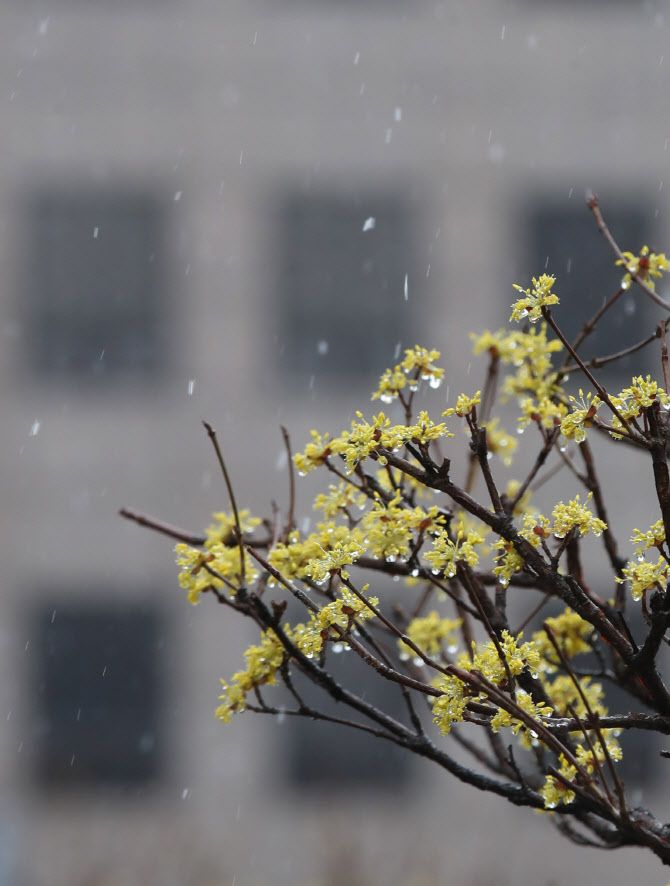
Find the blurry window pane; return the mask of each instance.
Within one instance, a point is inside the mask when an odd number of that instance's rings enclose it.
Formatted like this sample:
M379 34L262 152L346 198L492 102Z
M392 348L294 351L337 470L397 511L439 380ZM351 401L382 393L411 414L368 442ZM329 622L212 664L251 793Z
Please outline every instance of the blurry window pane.
M40 782L48 786L145 784L159 776L161 759L159 658L161 641L161 623L157 613L134 606L122 608L64 605L55 604L43 607L36 616L35 631L38 660L36 697L37 773Z
M319 380L375 380L393 360L399 341L406 347L413 345L412 318L420 311L422 283L412 271L410 214L403 200L393 195L351 200L334 194L323 196L297 196L287 199L282 208L280 222L280 300L278 322L283 366L291 376L308 377L317 373Z
M161 330L165 320L165 306L161 300L162 216L157 202L151 195L136 193L47 193L38 196L31 202L29 218L31 237L27 271L28 316L26 326L32 365L40 374L82 378L124 374L155 374L162 369L165 358Z
M615 264L616 258L610 246L598 230L592 215L580 200L569 205L553 206L548 202L529 211L528 223L530 252L528 280L523 283L524 287L530 284L530 277L548 273L558 278L554 290L561 300L552 312L562 331L572 342L585 323L619 287L625 270ZM583 360L615 353L640 341L653 331L655 310L648 297L633 285L601 319L596 330L582 344L579 353ZM642 205L619 205L603 207L604 216L610 230L621 249L637 253L645 243L653 248L650 224L651 213ZM611 364L598 372L606 379L625 379L649 366L654 357L650 346L647 350Z

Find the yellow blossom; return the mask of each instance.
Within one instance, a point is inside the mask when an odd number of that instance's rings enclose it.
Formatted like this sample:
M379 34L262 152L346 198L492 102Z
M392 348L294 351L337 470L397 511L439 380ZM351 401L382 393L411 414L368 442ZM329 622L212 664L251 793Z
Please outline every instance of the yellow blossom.
M591 531L595 536L600 536L607 526L603 521L593 515L586 506L581 504L579 495L576 495L574 500L569 501L566 506L562 501L556 505L552 513L554 519L553 534L558 538L563 538L574 529L579 530L579 535L583 536ZM589 493L586 499L587 503L592 497L593 493Z
M420 380L427 380L432 388L437 388L441 384L444 374L444 370L434 365L434 361L439 359L440 352L436 350L429 350L416 346L412 349L407 349L403 361L392 368L387 369L381 377L378 388L372 395L372 399L380 399L384 402L389 403L400 396L400 392L407 386L412 391L417 390Z
M455 647L456 643L454 632L462 623L460 619L456 620L441 617L434 609L427 616L413 619L404 633L429 657L435 657L442 651L444 642L448 648ZM410 647L405 644L403 640L398 640L401 659L408 659L414 654Z
M621 285L622 289L629 289L634 275L645 281L652 290L656 287L653 278L660 278L663 272L669 269L670 265L664 253L659 254L651 253L646 245L641 248L639 256L627 251L622 253L623 259L616 260L616 264L625 266L627 271L622 280Z
M562 419L561 424L561 432L567 439L573 439L578 443L582 443L586 438L586 429L592 426L593 419L597 417L597 411L602 402L598 396L593 396L590 392L584 400L583 390L579 389L580 400L570 396L573 407L573 412Z
M631 561L622 571L624 578L617 577L616 581L620 583L626 581L630 582L632 595L635 600L639 600L645 591L656 588L665 589L669 579L669 572L670 566L665 560L659 559L656 563Z
M355 563L365 549L355 541L349 542L337 542L330 550L322 550L321 555L310 560L305 569L305 573L310 576L315 583L320 584L324 582L332 575L338 574L348 580L349 574L343 567Z
M448 409L441 414L446 417L455 414L460 417L463 417L472 413L475 408L475 406L481 402L481 391L477 391L473 397L469 397L465 394L461 394L458 396L456 406Z
M637 545L635 553L640 559L644 552L652 547L660 547L665 540L665 529L663 520L661 519L653 524L648 531L644 533L636 528L630 542Z
M537 278L532 278L532 288L524 289L515 283L513 287L526 296L519 299L512 306L513 310L510 320L521 320L527 317L532 324L541 318L541 307L559 303L559 299L551 290L555 282L555 277L544 274Z
M473 567L479 563L479 557L475 548L484 542L484 538L475 531L471 531L466 534L462 523L457 527L455 543L451 540L446 529L440 527L435 534L433 542L433 549L425 554L425 558L431 565L434 572L443 573L445 577L452 577L456 574L458 563L465 563Z
M591 647L587 641L594 631L593 626L584 620L572 609L566 608L560 615L545 619L546 623L552 631L561 649L568 659L578 654L591 652ZM544 669L548 671L554 671L559 664L557 653L545 631L539 631L533 634L533 641L545 662Z

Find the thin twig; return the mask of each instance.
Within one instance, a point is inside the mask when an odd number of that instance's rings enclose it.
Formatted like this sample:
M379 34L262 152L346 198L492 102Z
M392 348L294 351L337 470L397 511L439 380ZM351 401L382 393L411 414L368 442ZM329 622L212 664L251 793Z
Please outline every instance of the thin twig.
M199 547L203 545L206 540L205 536L194 534L176 527L143 513L135 511L129 508L123 507L118 512L120 516L133 521L140 525L151 529L179 541L190 545Z
M292 454L289 434L285 426L281 426L281 431L287 454L288 463L289 485L289 505L287 521L286 534L288 535L295 526L295 481L294 464Z
M627 261L621 250L611 234L603 218L599 208L599 203L597 195L592 194L587 201L588 208L593 212L598 228L610 245L612 249L623 266L627 269ZM663 308L670 309L670 304L660 297L651 286L647 283L643 277L636 273L630 273L631 277L650 298Z
M216 433L211 425L207 421L202 421L205 428L214 448L225 482L233 511L235 523L237 540L240 554L240 569L241 585L240 590L244 591L246 587L246 578L244 544L236 501L233 489L218 441Z

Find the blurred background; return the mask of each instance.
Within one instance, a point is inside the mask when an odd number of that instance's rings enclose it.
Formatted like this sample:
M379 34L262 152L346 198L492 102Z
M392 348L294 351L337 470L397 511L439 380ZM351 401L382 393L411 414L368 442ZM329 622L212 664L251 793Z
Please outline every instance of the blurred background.
M468 331L506 323L516 284L547 271L556 275L564 328L575 333L584 310L615 290L619 273L583 202L588 187L599 194L605 216L624 249L668 249L670 53L666 3L607 0L411 0L1 0L0 5L0 337L2 473L0 639L0 884L10 886L271 886L431 886L435 884L565 886L588 881L665 883L659 863L638 850L604 854L566 844L544 818L462 788L440 770L335 730L244 715L227 727L214 720L220 677L232 675L255 631L206 599L193 609L178 586L171 542L116 516L125 504L199 533L228 501L201 419L218 430L239 500L261 516L287 501L286 461L279 426L289 427L294 448L302 447L310 427L338 432L368 400L379 373L414 343L441 350L448 380L431 402L435 411L481 386L482 363L472 363ZM630 295L599 335L608 353L642 336L660 319L657 308ZM636 800L653 803L670 764L650 757L638 761L643 786ZM633 513L644 496L630 477L620 477L620 503ZM310 515L309 487L298 496L302 514Z

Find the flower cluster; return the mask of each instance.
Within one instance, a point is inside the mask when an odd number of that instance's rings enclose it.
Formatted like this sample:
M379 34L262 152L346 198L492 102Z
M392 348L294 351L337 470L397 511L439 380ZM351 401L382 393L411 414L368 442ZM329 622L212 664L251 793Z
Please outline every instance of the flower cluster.
M625 290L629 288L634 277L640 277L653 291L655 287L654 278L660 278L663 272L670 269L670 265L664 253L651 253L646 245L641 248L639 256L627 251L622 253L623 259L616 260L616 264L625 266L627 271L621 281L621 288Z
M533 643L519 643L523 634L514 637L507 631L503 631L500 641L502 656L492 641L479 646L473 643L471 656L464 654L457 660L458 667L465 671L481 674L486 680L498 687L506 687L508 676L517 677L525 670L536 675L540 662L540 656ZM491 702L485 691L477 692L453 674L445 674L435 679L432 684L443 693L434 700L432 708L434 721L442 734L447 734L454 723L462 721L467 705L472 702ZM515 733L525 728L523 722L493 702L498 709L491 720L491 725L496 731L505 726L511 727ZM531 697L519 690L519 704L534 718L551 715L551 708L540 702L536 704Z
M512 313L510 320L518 321L527 318L532 324L542 317L542 307L560 303L559 299L551 290L555 282L555 277L544 274L537 278L532 278L532 288L525 289L514 283L514 288L523 293L525 297L518 299L512 306Z
M189 603L197 604L202 593L212 590L232 592L242 583L240 550L238 546L232 547L226 544L210 541L208 549L204 551L180 542L174 547L180 569L179 578L179 585L188 592ZM249 584L255 581L259 573L249 555L245 551L244 555L245 571L245 579Z
M608 527L603 521L592 514L585 504L580 504L580 496L576 495L574 499L569 501L567 505L562 502L556 505L552 513L554 521L552 532L557 538L564 538L569 532L578 531L579 535L583 536L590 532L599 537ZM592 497L593 493L589 493L586 499L587 503Z
M434 362L440 358L440 352L436 350L429 350L416 346L412 349L407 349L403 361L392 368L387 369L382 375L377 389L372 395L372 399L380 399L386 403L390 403L399 398L402 390L407 386L410 391L416 391L420 380L427 380L431 387L436 388L441 384L444 374L444 369L437 367Z
M429 657L437 657L446 648L447 652L455 652L457 643L453 633L461 626L461 619L450 619L441 617L434 609L426 616L413 619L405 631L406 636ZM409 659L413 654L411 648L402 640L397 640L401 659ZM418 663L422 662L418 658Z
M622 570L623 578L617 577L616 581L620 583L626 581L630 582L631 594L635 600L640 600L645 592L656 588L664 590L670 578L670 566L667 561L660 559L656 563L644 562L631 562Z
M481 391L477 391L473 397L469 397L465 394L461 394L458 396L456 406L448 409L441 414L445 417L447 417L455 414L460 417L464 417L473 413L477 404L481 403Z
M321 584L334 575L339 575L344 579L349 579L349 574L343 567L354 564L364 551L364 547L356 541L349 541L345 542L337 542L327 550L322 549L321 555L311 559L305 568L305 573L317 584Z
M425 554L425 558L431 566L435 574L441 573L446 577L450 578L456 575L458 564L465 563L472 568L478 564L480 558L475 548L484 542L484 538L476 531L471 531L466 534L462 522L457 529L455 542L450 537L446 528L439 528L435 534L433 545L433 549Z
M346 635L354 626L356 620L362 621L374 618L375 614L369 606L376 607L379 603L377 596L368 599L369 605L344 586L340 591L340 597L323 607L316 613L311 613L309 623L296 625L292 628L287 626L287 632L300 651L308 658L315 658L321 654L325 642L333 636L340 641L346 641ZM370 585L364 585L362 593L366 592Z
M546 618L545 623L551 630L564 655L569 659L579 654L591 652L591 647L587 640L593 633L593 626L584 620L573 610L566 608L559 616ZM543 660L542 670L549 672L555 671L559 663L556 651L545 631L534 632L532 639Z
M235 534L236 523L234 514L226 512L216 512L211 515L216 522L208 526L205 530L206 539L204 545L207 549L219 543L234 547L238 543ZM241 531L243 535L250 533L262 523L262 519L251 516L247 510L241 510L238 515Z
M440 527L444 522L444 517L439 512L437 506L432 506L427 510L423 508L403 506L401 493L399 491L390 502L386 503L378 496L373 506L365 515L360 523L368 551L374 556L385 560L408 557L415 542L428 531Z
M580 388L579 395L580 399L570 396L574 410L561 420L561 432L567 439L573 439L578 443L582 443L586 438L586 429L590 428L594 419L597 415L597 411L602 402L598 396L593 396L590 392L584 400L584 393Z
M568 783L574 783L578 773L576 766L567 760L562 753L559 757L559 767L558 772L562 778L557 777L551 774L546 777L545 783L540 791L544 799L546 809L555 809L560 803L567 804L572 803L575 798L575 792ZM586 748L578 744L576 751L576 759L582 770L590 775L604 764L606 760L605 752L600 745ZM607 751L611 760L621 760L621 750L617 743L611 742L606 742Z
M664 524L662 518L653 524L648 531L642 532L635 528L631 539L631 543L637 545L635 552L638 558L642 558L645 551L653 547L659 548L666 539Z
M244 654L247 667L243 670L235 673L230 683L222 679L223 694L218 698L223 703L217 708L216 717L225 722L230 722L232 714L244 711L246 707L246 695L256 687L277 682L276 673L285 658L285 651L277 635L271 631L264 631L259 645L252 645Z

